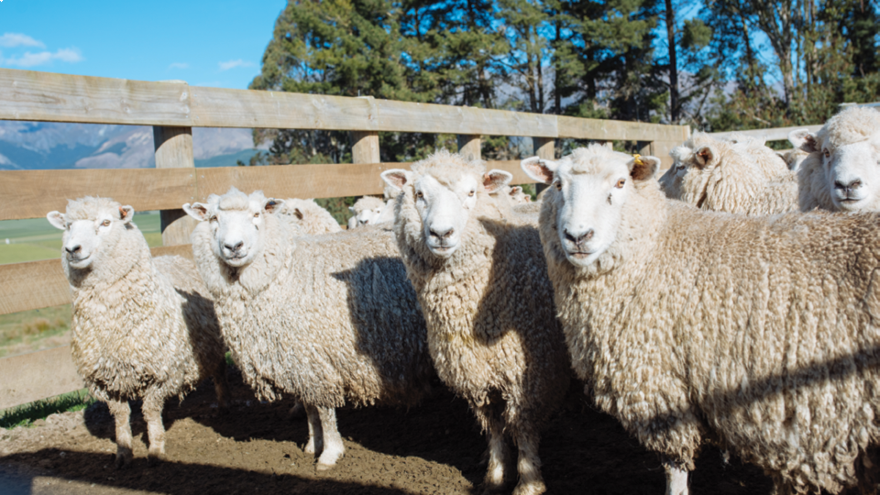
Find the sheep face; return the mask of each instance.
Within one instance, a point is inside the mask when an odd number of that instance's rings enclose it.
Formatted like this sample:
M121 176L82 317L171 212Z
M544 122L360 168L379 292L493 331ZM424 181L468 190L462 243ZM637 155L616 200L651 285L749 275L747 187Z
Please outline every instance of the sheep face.
M79 270L87 269L104 252L112 252L133 217L134 211L131 206L122 206L108 199L98 198L87 198L69 203L66 215L54 210L46 216L52 225L64 231L63 238L64 257L69 267Z
M554 191L549 199L556 202L557 209L556 227L560 244L569 262L577 266L586 267L592 264L609 248L616 238L621 220L622 209L634 182L641 182L652 178L659 165L659 159L653 157L633 158L621 153L613 152L599 146L577 149L573 154L555 162L534 157L523 161L522 168L528 175L536 180L549 184Z
M367 209L355 212L355 227L362 227L367 225L374 224L381 213L383 208L376 208L374 209ZM351 211L354 212L354 208L350 207Z
M869 139L852 143L835 144L829 139L822 140L817 136L809 135L800 148L814 153L813 158L821 161L831 199L837 209L845 211L877 210L880 193L880 133Z
M470 215L476 207L480 196L491 194L507 185L512 178L510 173L499 170L493 170L487 173L483 177L463 171L452 176L440 172L438 178L429 169L425 174L397 169L384 172L382 177L388 184L398 188L411 187L415 207L422 223L422 232L424 241L428 249L435 257L446 258L452 256L460 246Z
M216 257L231 267L242 267L251 263L260 252L263 245L265 217L276 212L283 204L282 200L265 197L261 191L257 191L247 196L233 188L223 196L212 195L207 204L197 203L183 205L183 209L191 216L200 221L209 221L213 240L212 249Z

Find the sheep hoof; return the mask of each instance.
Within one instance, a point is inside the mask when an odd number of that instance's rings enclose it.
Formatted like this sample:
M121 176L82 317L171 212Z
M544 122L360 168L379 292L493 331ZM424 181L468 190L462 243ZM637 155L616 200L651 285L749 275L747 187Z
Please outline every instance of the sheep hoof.
M320 472L326 471L330 470L335 467L335 464L326 464L319 462L316 465L316 470Z
M314 444L314 443L311 439L304 447L303 449L304 453L314 455L316 451Z
M521 481L515 488L512 495L536 495L543 494L546 490L545 484L541 481L534 481L526 483Z
M131 449L118 449L115 460L115 467L118 469L122 469L130 465L133 459L133 455Z

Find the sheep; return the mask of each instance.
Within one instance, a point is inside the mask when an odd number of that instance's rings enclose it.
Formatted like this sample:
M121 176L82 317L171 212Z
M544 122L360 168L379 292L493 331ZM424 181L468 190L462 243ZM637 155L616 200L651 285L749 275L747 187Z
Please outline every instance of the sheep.
M720 141L704 133L696 133L681 146L674 148L670 154L676 162L658 181L669 198L678 199L705 210L756 215L765 215L796 211L798 207L798 193L796 176L785 168L784 163L761 142L749 141L732 142Z
M497 169L486 173L482 164L442 150L413 165L411 171L398 169L385 171L381 178L400 191L394 229L408 276L417 293L428 328L428 344L435 367L442 381L467 401L489 439L489 464L484 486L491 491L504 484L505 433L517 444L519 481L513 493L520 495L541 493L545 490L538 456L539 428L558 407L568 387L570 368L561 330L554 317L551 286L544 266L536 224L538 218L513 214L508 200L490 198L491 193L504 187L513 176Z
M522 186L506 186L492 195L497 195L506 194L509 198L512 204L526 204L531 203L531 196L523 192Z
M277 213L279 217L286 220L293 226L303 235L318 235L328 233L334 233L342 230L338 223L328 211L320 206L312 199L304 199L290 198L283 201L282 205Z
M425 322L397 252L394 233L380 228L366 228L318 236L299 236L287 223L278 219L275 212L283 207L283 201L265 197L261 191L246 195L232 187L224 196L211 195L206 203L183 204L184 211L201 222L192 234L194 256L198 269L215 301L221 331L244 378L260 399L272 401L288 394L303 402L308 417L309 439L304 451L311 454L320 452L317 469L330 469L345 452L336 424L334 408L350 403L359 406L377 403L413 405L429 390L433 372L427 348Z
M348 209L355 215L349 219L349 229L361 227L368 225L374 225L378 223L385 223L378 221L386 207L386 202L379 198L372 196L363 196L355 202L355 204Z
M660 160L653 157L634 158L593 146L554 162L532 157L521 164L528 175L551 185L540 215L540 231L558 312L576 373L588 382L598 407L617 418L645 447L663 455L669 494L687 494L687 476L704 437L713 438L721 447L764 469L774 480L778 493L838 492L866 479L856 473L871 466L864 453L880 436L877 420L880 404L880 329L874 322L880 315L880 215L797 214L757 217L702 211L664 197L654 177Z
M850 107L830 118L817 133L813 134L806 129L793 132L795 138L801 142L800 149L810 154L803 161L798 172L798 179L800 192L799 201L801 210L806 211L818 208L830 211L880 211L880 156L880 112L866 107Z
M788 137L789 142L793 145L793 149L776 153L785 161L788 168L795 173L799 170L802 163L809 155L809 153L800 148L805 144L806 136L810 134L808 129L801 129L790 132Z
M174 396L181 399L207 377L212 377L221 408L227 406L229 394L225 371L225 351L212 303L192 261L178 256L152 257L146 240L132 220L134 209L107 198L85 197L68 203L65 214L54 210L46 215L50 223L64 232L62 266L69 283L72 300L72 357L80 375L94 397L107 403L115 420L117 451L115 463L118 468L126 466L133 460L129 401L142 399L149 440L148 458L152 463L165 456L165 433L161 415L166 400Z

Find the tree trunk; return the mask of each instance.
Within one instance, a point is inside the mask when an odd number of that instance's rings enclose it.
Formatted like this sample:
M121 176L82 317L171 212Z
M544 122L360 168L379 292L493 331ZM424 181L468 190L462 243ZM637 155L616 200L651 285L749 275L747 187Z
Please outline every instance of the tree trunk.
M670 117L671 123L677 123L679 118L679 102L677 63L677 49L675 39L675 16L672 4L672 0L665 0L666 18L666 24L669 58L669 74L670 96Z

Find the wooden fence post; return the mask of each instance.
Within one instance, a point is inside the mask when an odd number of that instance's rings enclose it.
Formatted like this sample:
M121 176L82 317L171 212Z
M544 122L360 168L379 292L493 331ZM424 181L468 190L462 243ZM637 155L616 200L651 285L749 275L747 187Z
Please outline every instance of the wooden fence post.
M481 160L481 135L458 135L457 139L458 145L458 152L467 159L472 160Z
M192 127L153 126L156 168L192 168L195 174L192 138ZM168 246L189 244L191 234L197 222L184 213L182 209L174 209L170 210L161 210L160 215L163 245Z
M380 163L381 159L380 157L379 138L378 132L372 131L352 131L352 139L353 143L352 156L352 162L356 164L361 164Z
M555 160L555 139L553 138L533 137L533 151L535 155L543 159L551 160ZM545 189L548 185L539 183L536 186L536 193L539 193Z

